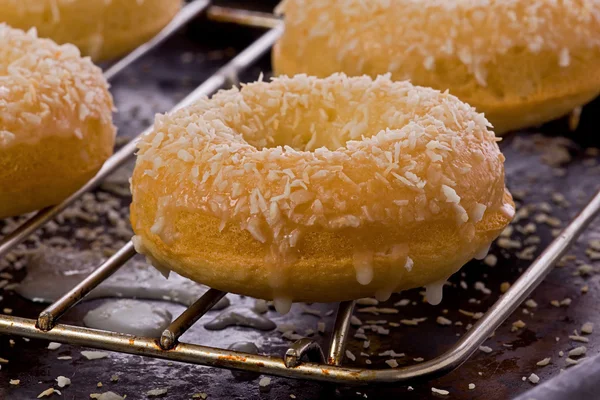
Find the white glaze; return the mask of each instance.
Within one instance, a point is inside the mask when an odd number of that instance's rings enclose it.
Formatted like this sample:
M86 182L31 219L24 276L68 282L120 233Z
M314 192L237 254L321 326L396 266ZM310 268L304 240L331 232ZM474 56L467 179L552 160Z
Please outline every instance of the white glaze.
M474 258L477 260L483 260L488 254L491 246L491 242L483 246L475 253Z
M515 215L515 209L512 205L508 203L504 203L500 210L501 210L501 212L509 218L512 219Z
M255 343L249 342L237 342L232 344L227 348L229 349L246 353L251 354L258 354L259 350L257 345Z
M151 303L127 299L122 300L108 301L87 313L83 320L85 325L91 328L149 337L159 337L164 330L168 327L172 319L171 313L166 309Z
M251 342L237 342L230 345L228 349L250 354L259 354L259 349L257 345ZM260 376L257 372L241 371L231 370L231 373L234 378L238 380L247 381L254 380Z
M264 331L267 331L275 329L276 325L273 321L257 313L251 309L243 307L231 307L216 317L211 321L205 324L204 327L209 330L222 330L231 326L240 326L252 328Z
M367 285L372 282L373 276L373 270L371 266L372 265L364 265L360 266L356 266L356 279L359 284L363 285Z
M380 289L375 292L375 297L379 302L383 302L388 300L391 297L392 291L391 289Z
M445 279L441 281L435 282L426 286L425 285L426 293L426 298L428 303L432 305L437 305L441 303L443 295L443 287L446 281Z
M371 283L373 279L373 256L372 252L363 251L361 252L356 252L353 256L353 261L356 273L356 279L359 284L363 285L367 285Z
M255 299L255 301L254 305L252 309L256 312L260 314L263 314L267 312L268 310L268 305L266 301L262 299Z
M292 300L289 298L276 296L273 301L275 308L277 312L283 315L287 314L290 310L292 305Z
M27 275L16 290L18 294L32 301L49 303L55 301L90 274L103 260L98 255L90 252L62 252L46 248L41 248L30 259L27 265ZM105 297L111 298L132 298L158 300L165 300L188 306L192 304L209 289L204 286L196 283L175 273L167 280L154 268L138 261L131 261L86 296L86 300ZM213 309L223 309L229 305L229 300L224 297Z

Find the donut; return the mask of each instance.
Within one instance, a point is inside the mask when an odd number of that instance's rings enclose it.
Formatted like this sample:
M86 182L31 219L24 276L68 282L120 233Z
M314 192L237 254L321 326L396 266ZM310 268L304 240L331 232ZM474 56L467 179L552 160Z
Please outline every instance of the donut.
M375 79L336 74L324 79L300 75L247 84L240 89L222 91L174 113L157 116L153 130L141 139L132 181L131 219L136 250L146 255L156 267L169 269L217 289L275 301L278 310L285 312L293 301L318 302L339 301L374 295L385 300L392 292L422 286L432 288L429 299L435 302L442 283L475 255L481 257L514 215L514 205L504 182L504 158L484 116L452 95L379 76Z
M278 74L292 75L302 73L324 77L336 72L344 72L350 75L376 75L390 72L395 80L410 79L413 84L446 90L481 111L493 125L497 134L543 123L562 116L595 98L600 91L600 1L514 0L396 0L362 0L326 1L284 0L275 11L285 16L285 32L273 51L274 70Z
M0 24L0 218L22 214L58 203L80 187L98 171L106 159L112 154L116 129L112 123L113 102L101 70L92 64L89 59L81 57L77 48L71 45L58 45L49 39L38 39L34 30L26 32Z
M35 27L41 37L49 38L60 44L71 43L77 46L83 54L91 56L94 61L110 60L125 54L147 41L160 31L175 15L181 9L181 0L10 0L0 0L0 22L4 22L13 27L25 30Z

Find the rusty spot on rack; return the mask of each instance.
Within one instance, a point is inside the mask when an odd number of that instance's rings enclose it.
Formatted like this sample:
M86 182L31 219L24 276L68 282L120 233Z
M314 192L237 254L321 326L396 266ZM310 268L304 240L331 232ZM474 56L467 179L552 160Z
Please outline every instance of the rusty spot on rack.
M237 361L246 362L247 358L248 357L242 356L227 355L223 355L218 357L219 360L228 361Z
M157 350L161 351L168 352L177 348L178 343L174 344L172 347L167 349L162 347L159 340L155 340L151 342ZM129 342L134 344L135 338L131 338L133 339L129 339Z
M330 375L330 372L326 369L321 369L321 372L325 375Z

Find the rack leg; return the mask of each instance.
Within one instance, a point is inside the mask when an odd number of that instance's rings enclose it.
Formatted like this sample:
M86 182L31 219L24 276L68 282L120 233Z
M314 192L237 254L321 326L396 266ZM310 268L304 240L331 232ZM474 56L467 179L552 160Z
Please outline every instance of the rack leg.
M184 333L207 312L223 298L226 294L226 292L211 288L192 305L187 309L165 330L163 332L160 339L160 346L165 350L170 350L175 344L180 336Z
M41 312L37 321L37 327L44 331L49 331L54 327L55 323L65 312L76 304L103 281L109 277L136 254L132 243L129 242L85 279L58 300Z
M316 341L306 338L294 342L286 352L284 358L284 363L287 368L292 368L301 364L302 357L306 355L309 360L310 361L318 363L324 363L325 359L324 355L320 346Z
M328 364L340 366L342 362L351 318L354 309L355 303L354 301L346 301L339 304L334 328L331 339L327 360Z

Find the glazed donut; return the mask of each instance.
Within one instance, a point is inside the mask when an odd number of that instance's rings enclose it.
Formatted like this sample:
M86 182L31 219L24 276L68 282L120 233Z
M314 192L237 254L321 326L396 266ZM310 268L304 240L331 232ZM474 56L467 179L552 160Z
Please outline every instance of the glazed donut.
M112 59L125 54L148 40L161 30L175 15L181 7L181 0L0 0L0 22L4 22L13 27L25 30L35 27L38 31L40 37L50 38L60 44L71 43L77 46L84 55L89 55L96 61Z
M22 214L58 203L80 187L98 171L106 159L112 154L116 129L112 123L113 102L106 82L99 68L93 65L90 60L81 58L78 49L71 45L58 45L49 39L38 39L34 30L25 32L0 24L0 218Z
M141 139L132 184L131 218L136 249L160 268L167 268L217 289L276 301L279 311L285 311L293 301L320 302L345 300L374 295L385 300L392 292L425 285L436 288L474 256L486 254L490 244L510 221L514 212L512 199L504 184L503 158L484 117L452 95L402 82L394 82L387 76L349 78L340 73L324 79L304 76L274 78L271 83L257 82L219 93L180 111L157 117L153 131Z
M593 99L600 91L600 1L508 0L396 0L363 0L328 1L284 0L276 11L285 15L285 33L275 47L273 54L274 71L278 74L292 75L302 73L324 77L336 72L344 72L350 75L376 75L390 72L395 80L410 79L414 84L446 90L485 114L498 133L539 124L564 115Z

